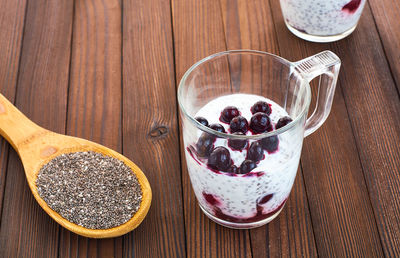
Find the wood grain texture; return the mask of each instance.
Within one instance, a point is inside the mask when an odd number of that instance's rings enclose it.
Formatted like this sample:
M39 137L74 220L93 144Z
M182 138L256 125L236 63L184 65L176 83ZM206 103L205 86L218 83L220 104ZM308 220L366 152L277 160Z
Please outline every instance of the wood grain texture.
M357 30L346 39L333 44L313 44L298 39L287 30L282 19L278 0L262 1L225 0L215 1L175 0L125 1L76 0L73 24L73 1L52 1L0 0L0 92L37 123L49 129L90 139L126 154L144 170L155 190L153 206L149 215L138 229L124 237L98 241L78 236L61 228L44 213L32 197L18 156L4 140L0 140L0 235L0 257L121 257L126 256L151 257L207 257L324 256L380 256L395 257L400 255L399 173L400 169L400 103L398 94L400 85L399 26L398 19L400 7L398 1L368 1ZM248 48L268 51L292 60L298 60L328 48L338 54L343 62L331 115L323 127L305 140L301 165L291 196L281 214L269 225L258 229L237 231L221 227L212 222L200 211L190 183L184 158L180 161L176 111L175 86L188 68L202 57L228 49ZM123 38L123 92L121 88L121 18L123 12ZM69 60L72 29L73 33L71 64ZM174 53L176 61L176 82L174 76ZM24 25L25 9L28 14Z
M279 55L279 48L270 6L268 1L263 1L259 0L253 1L236 0L232 1L228 0L220 0L221 4L225 35L228 49L248 49L264 51L274 54Z
M1 0L0 4L2 7L0 10L0 32L2 36L0 38L0 47L3 51L0 51L0 92L9 99L13 101L15 94L20 55L21 49L22 37L24 26L24 21L26 4L25 0L14 1L10 0Z
M371 9L367 5L358 28L359 32L353 35L354 41L342 41L333 45L333 50L341 56L343 63L347 64L342 71L342 77L343 85L342 89L348 111L364 173L369 191L385 255L389 257L400 256L400 179L399 175L400 169L400 105L399 96L389 68L385 59L385 55L377 32L374 27ZM349 52L358 54L348 55ZM356 78L359 83L354 83Z
M81 258L88 257L122 257L122 248L118 248L122 245L122 237L106 239L99 241L92 240L88 238L80 237L75 234L64 234L62 231L61 234L60 241L64 242L65 249L60 249L59 252L58 257L77 257ZM106 249L106 248L114 246L113 248ZM115 242L113 243L106 243L104 242Z
M122 76L122 66L121 62L122 44L122 7L119 1L86 0L84 1L75 1L72 46L67 125L67 134L87 139L104 145L119 152L122 152L122 108L121 104L122 94L121 86ZM122 257L115 252L122 249L122 238L95 240L77 236L67 230L61 229L59 251L61 257Z
M123 149L124 153L143 169L149 180L153 190L153 202L147 217L141 226L132 233L124 236L124 255L138 257L182 257L186 255L181 181L178 130L178 124L176 112L176 103L171 18L169 2L160 0L143 1L139 0L123 0L123 7Z
M395 189L382 182L374 193L371 183L376 183L376 177L382 177L382 171L385 176L382 180L393 179L394 186L399 180L393 177L399 167L398 163L399 159L393 156L398 148L395 143L399 141L395 126L398 120L398 98L384 56L369 8L366 8L356 31L349 37L341 41L327 45L307 43L290 34L284 25L278 1L271 1L281 52L289 59L296 60L323 50L328 47L342 59L342 66L331 115L323 126L305 141L302 159L302 165L311 211L319 255L363 255L382 256L382 231L394 229L398 226L398 215L391 213L384 219L381 215L384 210L377 210L377 206L373 202L373 210L368 196L375 200L378 194L385 192L386 202L396 205L397 200L386 200L396 195ZM380 140L388 151L374 151L377 144L374 140L376 135L381 135L382 131L387 135ZM390 220L393 224L385 228L379 226L379 221ZM380 166L379 170L365 166L369 163ZM377 224L374 219L378 220L378 227L381 234L377 236ZM391 108L384 110L387 103ZM383 128L377 125L384 124ZM373 116L366 114L379 114ZM390 153L391 157L384 153ZM393 191L389 195L388 190Z
M60 133L65 133L65 125L70 47L72 24L72 2L65 2L31 1L27 6L20 68L17 87L16 104L25 114L39 124L45 127ZM26 182L24 171L16 153L12 151L9 159L7 179L3 206L2 221L0 233L1 253L3 257L51 257L57 255L58 235L59 227L40 207L33 198Z
M192 64L209 55L217 52L226 50L226 46L223 22L220 3L216 1L173 0L172 5L174 36L176 71L177 83L185 72ZM186 229L187 247L188 257L251 257L250 240L248 230L233 230L218 225L207 218L200 209L191 186L185 159L182 159L182 171ZM181 149L182 157L184 157L184 152L182 147Z
M250 230L252 253L253 257L264 257L268 255L272 257L278 256L293 257L312 257L317 255L313 231L301 169L299 169L298 174L288 201L280 215L273 221L264 227ZM271 13L270 6L268 1L249 1L239 0L233 1L221 0L222 14L224 21L225 32L228 49L251 49L264 51L279 55L279 49L274 24Z
M26 4L25 0L18 1L10 0L1 0L0 3L1 8L0 11L0 34L2 35L0 38L0 63L0 93L7 97L12 102L14 102L16 89L17 77L21 48L25 14ZM4 139L0 139L0 218L1 218L3 198L8 160L9 154L9 145Z
M395 79L397 86L398 91L400 91L400 51L399 53L400 45L400 25L399 21L400 13L400 2L391 0L370 0L369 3L379 34L381 40L383 44L384 50L392 72L392 74Z

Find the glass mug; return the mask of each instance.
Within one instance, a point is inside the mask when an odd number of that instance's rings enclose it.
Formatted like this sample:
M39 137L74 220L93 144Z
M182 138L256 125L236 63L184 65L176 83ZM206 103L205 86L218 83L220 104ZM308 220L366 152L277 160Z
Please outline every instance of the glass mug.
M281 9L287 27L292 33L301 38L309 41L318 42L331 42L339 40L349 35L355 30L366 2L366 0L280 0Z
M326 119L330 111L340 66L340 59L332 52L326 51L297 62L290 62L280 57L265 52L246 50L236 50L218 53L205 58L193 65L184 75L179 85L178 96L186 160L192 186L201 209L212 220L224 226L235 228L253 228L266 224L275 218L282 209L290 193L296 174L299 163L303 138L318 129ZM321 75L316 108L307 120L308 111L311 99L310 80ZM255 108L252 104L261 100L268 104L262 103ZM223 111L228 106L234 106L238 109L230 108ZM285 123L277 122L280 118ZM252 111L257 111L253 116Z

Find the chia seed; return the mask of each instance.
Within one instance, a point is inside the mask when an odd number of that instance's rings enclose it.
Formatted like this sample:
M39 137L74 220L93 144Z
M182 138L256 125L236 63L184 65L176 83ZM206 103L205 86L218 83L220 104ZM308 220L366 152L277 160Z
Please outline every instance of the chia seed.
M139 209L142 198L142 193L140 185L136 176L132 170L120 160L94 152L90 151L88 152L79 152L63 154L53 159L42 167L39 172L36 182L38 192L40 196L48 205L52 209L66 219L71 222L89 229L106 229L118 226L127 222Z

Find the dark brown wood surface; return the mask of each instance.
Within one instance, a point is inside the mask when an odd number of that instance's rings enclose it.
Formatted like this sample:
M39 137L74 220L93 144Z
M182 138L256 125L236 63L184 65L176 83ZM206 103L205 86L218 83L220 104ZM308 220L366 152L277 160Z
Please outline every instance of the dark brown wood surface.
M71 59L69 77L68 107L66 134L88 139L106 146L120 152L122 151L122 108L121 103L122 91L121 86L122 74L121 53L122 49L121 20L122 10L119 1L106 1L97 0L93 1L76 1L74 7L72 43L71 48ZM122 257L122 237L113 239L97 240L81 237L62 228L60 235L59 248L60 257L87 255L91 257Z
M7 30L2 30L4 37L0 37L0 49L8 49L8 51L0 51L0 92L13 103L15 102L16 85L21 51L24 22L26 3L26 1L22 1L6 1L1 4L5 7L0 9L0 28L7 28ZM2 207L3 197L9 153L9 146L3 138L0 138L0 145L0 207ZM0 209L0 217L1 215L2 209Z
M378 28L378 32L383 45L386 57L390 65L391 70L394 78L397 84L398 91L400 89L400 52L398 51L400 48L400 22L397 20L400 15L400 1L384 0L370 0L369 2L376 26Z
M2 87L16 88L15 104L19 109L34 121L43 126L58 133L65 133L68 87L72 25L73 3L69 2L57 3L57 2L39 1L31 1L26 7L25 18L24 29L18 74L16 85L2 85ZM0 232L1 245L0 250L2 257L55 257L58 253L58 248L60 227L38 206L28 187L22 165L15 151L10 151L5 178L5 188L3 197L1 227ZM22 4L17 8L23 8ZM11 28L1 27L7 29Z
M61 227L43 212L30 193L18 155L4 139L0 137L0 257L287 257L400 257L400 83L400 5L398 1L384 0L369 0L357 28L352 35L340 41L327 44L310 43L295 37L285 27L278 0L169 0L94 0L52 1L0 0L0 92L36 123L55 132L86 138L105 145L125 155L142 168L152 186L153 199L149 214L136 230L119 238L96 240L78 236ZM176 94L177 85L186 70L198 60L211 54L230 49L252 49L271 52L294 62L329 48L343 60L331 114L320 129L305 139L298 174L290 196L282 213L268 225L253 230L233 230L218 225L208 219L199 208L190 183L182 146Z
M123 108L123 153L140 167L146 175L152 187L153 199L149 214L141 226L132 233L124 236L124 255L138 257L183 257L186 252L184 219L183 212L178 131L178 118L176 112L175 81L172 30L172 23L169 2L158 0L145 1L137 0L124 0L123 5L123 49L122 53L123 75L123 96L122 100Z

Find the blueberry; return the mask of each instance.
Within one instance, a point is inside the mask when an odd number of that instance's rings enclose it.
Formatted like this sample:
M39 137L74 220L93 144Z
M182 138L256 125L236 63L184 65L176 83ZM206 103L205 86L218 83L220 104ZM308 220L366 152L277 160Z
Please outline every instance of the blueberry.
M269 136L271 137L267 137L260 140L260 142L262 146L267 152L271 153L277 150L278 149L279 141L278 136Z
M196 146L197 154L201 157L208 157L211 153L213 149L215 140L215 137L209 134L204 132L199 138L196 144Z
M286 116L281 118L280 118L277 123L275 127L277 129L278 129L290 123L291 121L292 123L292 119L290 117Z
M239 110L236 107L232 106L227 106L229 107L225 107L221 113L220 120L221 121L226 123L230 123L233 118L239 116L240 114Z
M214 130L222 133L225 133L225 129L224 128L221 124L215 123L216 124L211 124L209 127Z
M238 174L239 173L239 169L236 165L232 165L228 170L227 172L234 174Z
M257 162L263 159L264 157L264 151L262 145L258 142L253 142L250 146L248 151L246 159L251 160L255 162Z
M253 132L257 134L258 133L263 133L267 131L272 131L273 129L271 121L268 115L264 113L259 112L255 114L254 114L251 119L250 122L250 127Z
M250 160L244 160L240 166L239 171L240 174L245 174L249 172L255 168L256 167L256 163L254 161Z
M258 112L266 113L264 114L270 115L272 110L271 109L270 105L267 102L263 101L257 101L251 108L252 115Z
M233 118L230 123L230 127L231 133L240 132L241 132L245 135L248 130L248 121L242 116L238 116L234 118Z
M248 142L247 140L233 139L229 139L228 141L228 145L231 149L236 150L241 150L245 148L247 146ZM235 132L234 135L245 135L241 132Z
M224 147L220 146L214 149L210 155L208 161L207 165L213 169L214 169L227 172L231 165L231 161L230 154L229 150Z
M206 118L202 117L196 117L195 119L199 122L205 126L208 126L209 124Z

